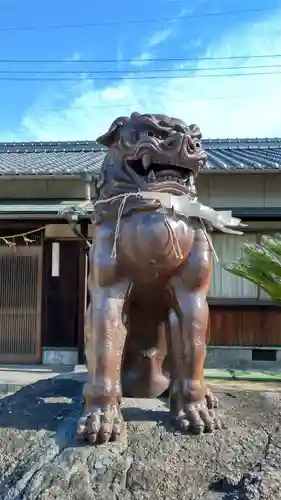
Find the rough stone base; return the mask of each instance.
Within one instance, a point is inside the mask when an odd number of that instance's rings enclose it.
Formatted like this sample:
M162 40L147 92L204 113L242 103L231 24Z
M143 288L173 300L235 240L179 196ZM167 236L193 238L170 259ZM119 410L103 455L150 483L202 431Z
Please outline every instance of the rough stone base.
M220 416L228 427L211 435L188 436L175 433L169 422L169 416L164 402L157 400L137 400L127 399L124 403L123 413L128 423L128 438L116 444L112 443L101 447L79 446L75 439L76 421L81 411L81 383L75 380L55 379L39 382L0 400L0 500L137 500L151 499L156 500L276 500L281 499L281 434L280 429L281 401L278 394L229 391L219 394L221 401Z

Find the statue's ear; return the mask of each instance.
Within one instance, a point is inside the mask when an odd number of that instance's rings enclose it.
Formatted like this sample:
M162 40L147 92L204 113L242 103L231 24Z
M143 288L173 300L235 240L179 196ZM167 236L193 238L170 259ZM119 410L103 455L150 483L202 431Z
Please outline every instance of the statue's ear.
M120 130L129 119L130 118L124 117L120 117L115 120L114 121L107 132L96 139L96 143L97 142L107 147L109 147L113 145L118 139L119 133Z
M142 115L138 112L133 112L131 115L131 119L137 118L141 116Z

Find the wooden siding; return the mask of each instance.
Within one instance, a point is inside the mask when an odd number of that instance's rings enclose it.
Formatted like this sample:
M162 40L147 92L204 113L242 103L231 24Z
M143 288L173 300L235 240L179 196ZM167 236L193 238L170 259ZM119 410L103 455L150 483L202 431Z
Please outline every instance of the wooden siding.
M66 223L62 224L61 223L57 223L55 224L50 224L46 225L45 232L45 238L55 239L73 239L77 237L75 235L71 228L70 224ZM77 230L80 231L81 229L81 224L77 224Z
M281 346L281 308L273 307L255 307L251 308L241 307L218 307L210 306L210 312L209 331L210 345L239 346L256 346L271 347Z
M78 303L77 334L78 360L80 364L85 364L84 345L84 331L85 315L88 302L88 250L85 245L83 241L79 240L79 258L78 281ZM88 221L84 219L81 223L81 234L86 238L88 238Z

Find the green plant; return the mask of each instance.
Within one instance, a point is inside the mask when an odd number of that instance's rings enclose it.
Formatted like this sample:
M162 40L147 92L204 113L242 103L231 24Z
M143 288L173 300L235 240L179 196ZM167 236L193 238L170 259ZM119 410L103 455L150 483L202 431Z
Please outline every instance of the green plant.
M235 275L243 278L261 287L271 298L281 302L281 234L276 234L274 235L266 235L262 236L260 243L252 244L245 244L243 248L242 256L238 259L225 267L226 270Z

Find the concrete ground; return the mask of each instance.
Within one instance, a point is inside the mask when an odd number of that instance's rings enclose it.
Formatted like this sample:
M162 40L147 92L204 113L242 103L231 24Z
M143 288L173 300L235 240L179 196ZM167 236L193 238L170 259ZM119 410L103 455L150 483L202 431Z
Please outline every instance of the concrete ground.
M70 378L86 371L84 366L50 365L0 365L0 392L4 393L7 392L14 392L24 387L37 382L53 378L63 378L65 379Z
M9 393L14 392L24 387L37 382L53 378L67 379L72 378L78 379L82 381L86 375L86 369L84 365L69 366L63 365L58 366L52 365L0 365L0 393ZM252 371L238 370L223 370L205 369L205 376L210 385L220 387L227 387L236 389L240 386L246 389L248 387L252 390L265 390L264 388L274 387L277 392L281 391L281 372L264 371L250 370Z

